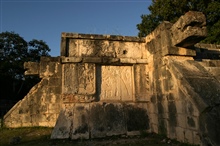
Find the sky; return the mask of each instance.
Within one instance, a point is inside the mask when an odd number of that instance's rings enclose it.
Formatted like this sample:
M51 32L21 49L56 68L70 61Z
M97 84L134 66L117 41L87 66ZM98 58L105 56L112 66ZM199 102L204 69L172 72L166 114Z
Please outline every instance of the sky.
M136 25L141 23L141 14L149 14L148 8L152 1L150 0L0 0L0 32L11 31L17 33L27 41L34 39L42 40L45 41L51 50L50 55L53 56L60 56L60 49L61 33L64 32L80 33L93 34L105 34L116 35L133 36L137 36L138 32Z

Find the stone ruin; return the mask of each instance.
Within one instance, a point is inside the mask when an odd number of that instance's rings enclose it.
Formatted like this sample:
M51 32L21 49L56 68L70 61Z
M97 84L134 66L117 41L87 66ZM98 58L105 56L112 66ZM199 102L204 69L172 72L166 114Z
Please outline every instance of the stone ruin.
M45 126L54 127L51 138L56 139L62 139L66 138L77 139L86 139L97 138L116 135L137 135L143 132L152 132L162 134L182 142L187 142L193 144L208 145L220 145L220 50L220 45L204 44L197 43L206 37L206 21L205 17L202 13L190 11L183 16L174 24L168 22L164 22L157 27L151 34L144 38L122 36L104 35L77 34L73 33L62 33L61 42L61 56L57 57L41 57L41 62L27 62L23 65L27 70L24 75L39 75L41 81L31 89L29 93L10 110L4 117L4 124L8 127L16 127Z

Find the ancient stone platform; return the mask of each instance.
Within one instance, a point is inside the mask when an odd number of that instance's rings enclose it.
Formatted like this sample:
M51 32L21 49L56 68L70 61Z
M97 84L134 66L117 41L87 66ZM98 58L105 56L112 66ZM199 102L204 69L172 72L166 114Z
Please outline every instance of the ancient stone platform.
M87 139L118 135L136 135L146 132L151 132L168 135L168 137L193 144L208 145L220 145L220 79L220 45L206 44L197 43L206 37L206 21L205 17L202 13L190 11L183 16L174 24L167 22L162 23L151 33L145 38L122 36L67 33L62 33L61 40L61 55L58 57L42 57L40 63L32 62L27 62L23 65L27 70L25 75L38 75L42 80L30 90L30 92L9 111L4 117L4 124L8 127L41 126L49 126L54 128L51 138L56 139L70 138L73 139Z

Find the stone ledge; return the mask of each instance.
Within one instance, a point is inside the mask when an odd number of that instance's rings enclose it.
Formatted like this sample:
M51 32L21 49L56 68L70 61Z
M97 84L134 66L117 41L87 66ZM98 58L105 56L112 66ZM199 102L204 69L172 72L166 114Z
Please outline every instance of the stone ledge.
M146 64L148 63L148 59L141 59L125 58L119 58L103 57L62 57L61 59L61 63L78 63L82 62L85 63L89 63L106 64Z
M140 38L141 37L128 36L112 35L106 35L92 34L88 34L72 33L67 33L63 32L61 35L61 37L66 38L79 39L83 39L98 40L103 40L118 41L134 42L138 42L145 43L145 39L144 37Z

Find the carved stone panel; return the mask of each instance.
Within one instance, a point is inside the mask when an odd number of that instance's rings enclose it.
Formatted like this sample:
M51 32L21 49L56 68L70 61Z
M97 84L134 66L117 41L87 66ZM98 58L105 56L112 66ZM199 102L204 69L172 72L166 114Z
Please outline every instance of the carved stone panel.
M67 54L68 52L67 56L72 57L78 57L80 52L79 50L78 41L79 40L71 39L67 39L67 50L68 48Z
M141 43L137 42L133 42L115 41L103 40L83 39L67 39L66 42L67 40L66 48L67 48L66 52L66 56L71 57L111 57L116 58L114 57L121 58L136 58L134 59L140 58L138 59L142 58L147 57L142 53L146 51L142 50L145 48Z
M66 98L69 97L73 97L72 95L85 95L91 95L95 94L95 64L83 63L78 63L74 64L64 64L63 67L63 88L62 90L64 95L68 95L64 97ZM77 98L76 100L79 101L81 96L77 96ZM64 100L68 100L72 101L72 98L71 99L66 99ZM74 102L75 100L75 96L74 96ZM81 97L88 98L83 96Z
M101 90L100 99L103 100L113 100L132 101L133 99L134 94L133 87L133 66L102 66L101 69Z
M77 93L78 89L78 81L77 76L78 76L77 72L77 68L76 64L64 64L63 67L63 89L62 89L64 94L73 94Z
M88 94L92 95L90 94L95 94L95 64L83 63L79 64L78 65L78 94L82 94L86 95Z

